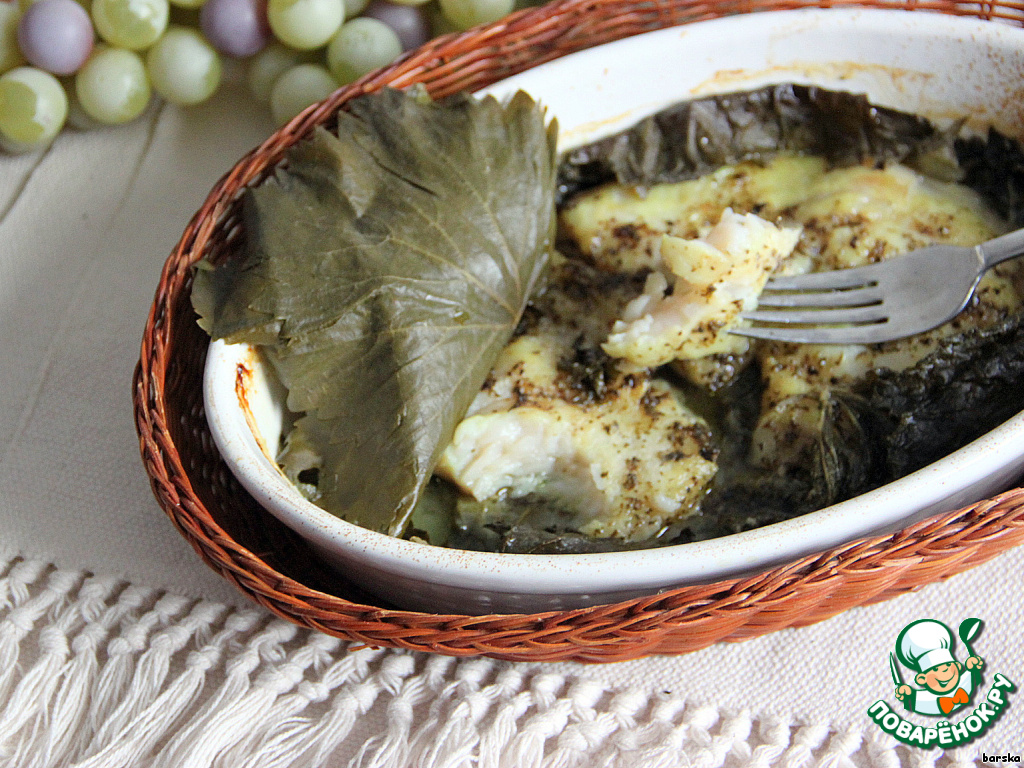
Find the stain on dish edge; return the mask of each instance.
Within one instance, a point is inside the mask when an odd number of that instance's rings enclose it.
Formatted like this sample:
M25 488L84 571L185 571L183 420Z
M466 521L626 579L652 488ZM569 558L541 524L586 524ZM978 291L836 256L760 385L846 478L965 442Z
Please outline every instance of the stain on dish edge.
M250 431L262 453L280 472L275 456L271 453L263 437L249 402L249 391L253 384L255 366L257 362L255 358L255 352L252 348L248 348L245 353L245 359L236 364L235 391L238 402Z

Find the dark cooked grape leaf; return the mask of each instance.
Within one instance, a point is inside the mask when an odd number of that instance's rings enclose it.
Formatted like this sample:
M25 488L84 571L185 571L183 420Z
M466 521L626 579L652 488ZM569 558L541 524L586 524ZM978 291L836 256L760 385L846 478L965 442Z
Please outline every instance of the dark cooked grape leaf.
M957 160L962 172L964 183L979 192L987 204L997 213L1006 219L1011 228L1024 228L1024 149L1018 140L1009 138L990 128L985 137L970 136L957 140L955 146Z
M953 452L1003 423L1024 408L1024 316L1015 314L987 328L973 328L943 340L934 351L909 368L898 371L879 368L849 390L829 391L820 436L808 463L782 475L759 471L735 461L722 467L700 517L690 524L698 539L718 536L791 518L852 497L909 474ZM725 438L743 446L749 445L749 423L738 428L728 424ZM750 391L741 392L742 404L750 402Z
M807 447L800 464L782 466L771 470L752 466L747 459L753 430L757 423L762 385L758 368L753 365L720 394L730 413L721 423L722 440L728 447L721 455L718 475L702 507L702 516L687 522L695 539L707 539L760 527L814 511L867 491L884 481L879 474L885 458L874 440L867 401L856 394L839 388L831 388L816 394L822 404L816 440ZM733 411L744 412L741 419L734 418Z
M893 478L908 474L960 448L998 426L1024 408L1024 316L1017 313L988 328L975 328L943 340L935 350L912 367L902 371L876 371L861 387L869 404L876 441L884 447L887 474Z
M800 152L823 157L836 167L865 161L907 161L924 154L952 150L952 134L937 130L930 122L921 117L873 105L863 95L787 83L749 91L706 97L676 104L642 120L629 129L573 151L566 156L559 171L559 193L564 197L584 188L611 181L640 186L693 179L723 166L750 160L765 160L781 152Z
M292 480L316 478L315 502L347 520L375 530L400 534L437 460L510 335L544 267L554 238L555 125L545 126L543 110L524 93L507 103L461 95L436 103L423 96L388 90L351 101L349 111L338 114L338 138L322 130L290 150L283 170L246 196L246 253L216 268L201 263L193 290L193 303L212 337L261 344L288 390L288 408L301 413L281 462Z

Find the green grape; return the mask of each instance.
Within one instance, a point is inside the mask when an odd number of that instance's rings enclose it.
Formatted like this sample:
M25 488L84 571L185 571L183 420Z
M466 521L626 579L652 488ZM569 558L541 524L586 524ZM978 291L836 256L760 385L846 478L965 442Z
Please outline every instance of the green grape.
M344 19L345 7L343 0L268 0L268 22L273 33L283 43L299 50L310 50L324 46L340 27Z
M515 0L440 0L440 5L445 16L459 28L465 30L477 25L496 21L511 12Z
M33 67L24 66L12 69L0 76L0 144L9 151L18 152L30 151L48 145L62 128L67 117L68 101L63 88L53 75Z
M306 55L279 43L272 43L250 60L246 77L247 85L252 96L260 103L269 103L273 86L282 73L303 62Z
M169 9L168 0L93 0L91 14L96 30L102 39L114 46L130 50L144 50L153 44L163 33L168 23Z
M75 88L75 75L59 78L68 98L68 111L66 125L80 131L87 131L102 128L103 124L90 117L82 107Z
M391 63L402 53L402 45L396 33L384 23L372 18L358 18L344 24L328 44L326 56L330 71L340 84L350 83L367 73Z
M285 123L297 115L308 106L327 97L336 89L338 85L326 68L313 64L301 64L284 72L277 80L272 88L270 102L271 110L274 120L280 125Z
M180 105L194 105L207 100L217 89L221 81L222 67L220 56L198 31L180 26L170 26L166 32L148 51L146 61L148 74L154 90L169 102Z
M92 118L103 124L119 124L131 121L140 115L149 103L151 90L143 62L138 54L123 49L100 46L77 74L75 80L76 93L83 110Z
M17 4L0 0L0 74L5 72L25 62L20 50L17 35L18 24L21 16Z
M205 0L169 0L171 5L183 9L199 9L205 2Z

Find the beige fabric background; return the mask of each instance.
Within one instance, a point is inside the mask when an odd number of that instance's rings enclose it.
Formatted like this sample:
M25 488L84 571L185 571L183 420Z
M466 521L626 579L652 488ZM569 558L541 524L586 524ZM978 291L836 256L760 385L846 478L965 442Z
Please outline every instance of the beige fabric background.
M190 111L156 106L143 120L123 128L64 134L41 155L0 158L0 583L22 562L35 561L82 578L110 579L159 594L207 601L229 614L266 622L270 617L206 568L171 526L153 499L139 458L131 411L130 382L146 314L163 260L214 181L272 129L268 117L231 84L213 103ZM408 662L404 680L427 680L449 703L425 720L431 697L393 690L377 676L378 701L331 749L330 765L369 764L369 739L402 724L428 741L456 721L490 734L500 732L494 701L510 701L506 741L540 712L531 760L537 765L652 765L628 737L644 733L648 747L660 745L663 765L815 765L967 764L982 753L1024 753L1024 702L1015 699L998 724L970 746L948 755L899 747L870 722L865 711L875 699L893 700L887 658L900 628L914 618L933 617L953 626L970 615L983 618L987 626L975 646L991 670L1024 682L1024 609L1021 597L1024 551L1013 551L967 574L876 607L853 610L811 628L781 632L741 644L718 645L699 653L602 666L462 662L391 652L363 656L371 671ZM374 756L374 765L520 765L512 755L483 757L485 746L470 738L465 749L430 762L403 752ZM18 675L48 652L43 632L56 615L51 609L19 634ZM193 704L197 710L208 699L240 646L227 643ZM251 765L314 765L308 755L271 755L254 746L245 756ZM43 593L38 585L5 594L0 584L0 622L13 623L13 606ZM674 729L651 730L654 700L679 711ZM126 758L126 765L155 765L162 746L156 743ZM0 686L0 724L14 708L13 689ZM98 619L84 613L66 632L71 641ZM614 751L607 736L588 744L586 724L618 735ZM345 645L327 645L323 663L346 659ZM329 702L354 694L351 685L324 688ZM6 750L0 725L0 765L22 765ZM169 663L177 666L198 640L188 640ZM574 727L573 760L567 758L566 724ZM154 680L154 694L172 685L174 675ZM515 711L515 695L529 691L529 703ZM37 713L37 731L48 729L45 707ZM623 715L632 695L642 703ZM98 653L99 666L109 661L109 652Z

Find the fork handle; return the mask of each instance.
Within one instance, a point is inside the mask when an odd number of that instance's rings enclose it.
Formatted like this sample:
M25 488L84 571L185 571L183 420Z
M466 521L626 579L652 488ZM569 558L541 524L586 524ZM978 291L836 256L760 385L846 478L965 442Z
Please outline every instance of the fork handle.
M1024 229L1019 229L983 243L976 248L982 271L986 270L1007 260L1024 254Z

